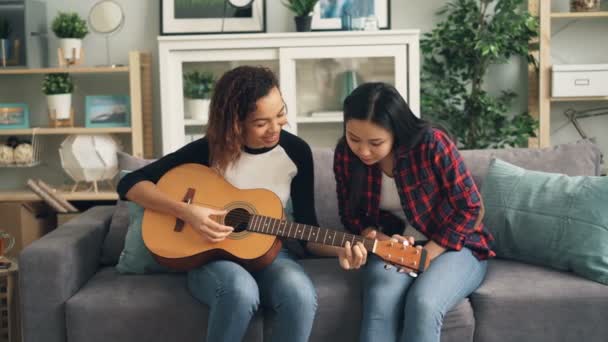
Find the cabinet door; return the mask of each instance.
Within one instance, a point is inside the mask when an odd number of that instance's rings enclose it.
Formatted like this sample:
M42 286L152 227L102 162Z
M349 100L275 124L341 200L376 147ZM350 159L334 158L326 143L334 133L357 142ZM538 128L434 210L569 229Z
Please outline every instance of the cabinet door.
M403 45L374 45L286 48L280 49L281 88L288 108L290 124L288 129L297 134L314 147L333 147L343 131L342 103L345 97L358 85L365 82L384 82L394 85L407 101L411 98L408 86L408 70L407 45Z
M262 65L271 69L280 77L278 54L278 49L223 49L221 50L200 50L176 51L166 54L166 59L161 55L160 65L161 83L162 130L163 134L163 154L169 153L192 141L204 136L207 123L206 115L204 111L208 109L208 102L202 103L185 99L183 74L194 71L211 72L216 80L227 71L241 65Z

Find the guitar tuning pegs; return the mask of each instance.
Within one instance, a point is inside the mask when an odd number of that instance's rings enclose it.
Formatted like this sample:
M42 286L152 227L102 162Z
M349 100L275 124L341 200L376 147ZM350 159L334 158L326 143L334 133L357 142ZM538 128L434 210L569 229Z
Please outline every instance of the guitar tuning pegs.
M385 270L389 270L392 269L392 266L388 264L385 264L384 267Z
M409 272L408 275L412 277L413 278L419 277L417 276L419 275L415 272Z

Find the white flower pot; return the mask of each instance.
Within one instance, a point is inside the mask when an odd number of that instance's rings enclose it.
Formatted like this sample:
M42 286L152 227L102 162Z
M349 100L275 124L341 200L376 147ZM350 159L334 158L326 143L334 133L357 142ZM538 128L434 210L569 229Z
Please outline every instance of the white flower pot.
M47 103L49 111L51 114L51 116L54 116L56 120L65 120L70 119L71 111L71 93L67 94L47 95Z
M208 120L210 101L209 99L194 99L186 98L186 118L194 119L195 120L199 120L206 124Z
M60 47L63 52L63 57L67 60L72 61L80 59L80 53L82 46L82 39L64 38L59 40Z

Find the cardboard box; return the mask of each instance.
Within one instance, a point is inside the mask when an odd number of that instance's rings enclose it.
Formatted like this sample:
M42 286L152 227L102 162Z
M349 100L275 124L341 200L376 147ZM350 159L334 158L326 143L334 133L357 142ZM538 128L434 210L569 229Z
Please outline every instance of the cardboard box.
M15 257L28 245L41 237L56 227L56 218L52 209L42 202L5 202L0 204L0 230L11 234L15 239L15 244L11 250L6 254L9 257Z
M552 97L574 97L597 96L608 96L608 64L590 64L588 65L554 65L552 68Z

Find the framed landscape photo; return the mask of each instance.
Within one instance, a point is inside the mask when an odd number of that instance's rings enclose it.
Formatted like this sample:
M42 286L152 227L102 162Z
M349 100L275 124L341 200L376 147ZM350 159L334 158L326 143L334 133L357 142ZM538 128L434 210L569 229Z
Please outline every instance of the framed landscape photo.
M85 104L86 108L85 113L85 127L130 127L130 97L126 95L100 95L98 96L86 96Z
M343 30L343 25L342 21L344 16L349 16L351 29L362 29L366 25L365 21L375 19L378 29L390 29L390 0L319 0L314 10L311 29L315 31L330 30Z
M266 32L266 7L265 0L161 0L161 35L197 34Z
M27 104L19 103L0 103L0 129L19 129L30 128L29 114L29 108Z

